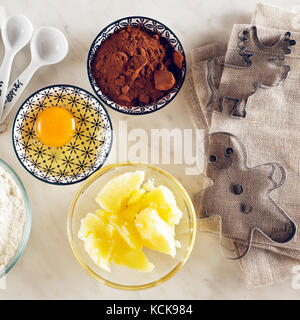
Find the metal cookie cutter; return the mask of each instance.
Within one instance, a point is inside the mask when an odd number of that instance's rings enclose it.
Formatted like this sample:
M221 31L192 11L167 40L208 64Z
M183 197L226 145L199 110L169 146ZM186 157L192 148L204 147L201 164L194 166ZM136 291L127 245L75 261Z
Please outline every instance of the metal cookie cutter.
M237 49L244 66L226 64L218 58L208 60L207 65L207 80L211 93L210 100L207 105L207 109L216 112L225 112L225 109L229 109L230 116L242 118L246 118L246 109L248 98L256 92L260 88L266 89L278 86L284 82L287 77L290 70L290 66L284 63L287 55L291 53L290 47L296 44L295 40L290 39L292 33L288 32L279 36L277 40L270 45L263 44L259 39L256 26L252 26L251 28L242 30L238 34L239 43ZM225 85L220 85L222 72L228 72L228 80Z
M235 136L229 133L223 132L216 132L205 137L204 144L205 151L204 154L207 161L207 175L213 182L212 186L203 191L203 212L206 218L217 216L220 220L220 234L221 250L224 256L229 259L234 260L240 259L245 256L251 247L253 240L254 231L258 231L272 243L276 245L282 245L292 240L296 233L296 225L276 202L272 199L271 195L272 191L282 186L286 180L286 171L280 164L273 162L260 165L255 167L249 168L247 164L247 151L245 145ZM236 250L234 256L230 256L225 253L223 239L230 239L235 240L245 248L244 252L237 256Z

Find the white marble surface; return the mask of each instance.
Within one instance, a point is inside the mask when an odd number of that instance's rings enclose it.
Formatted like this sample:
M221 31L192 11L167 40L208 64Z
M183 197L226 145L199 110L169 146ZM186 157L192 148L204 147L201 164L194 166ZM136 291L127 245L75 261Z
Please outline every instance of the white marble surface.
M0 157L9 163L21 177L28 191L32 208L32 228L28 245L21 259L7 277L5 290L0 289L0 299L170 299L281 299L300 299L300 291L293 290L290 281L269 287L251 290L246 289L237 263L224 260L218 249L218 243L216 239L206 234L198 234L195 247L189 261L177 275L166 283L158 287L139 292L124 292L109 288L98 283L81 268L73 255L67 239L66 224L68 208L79 185L64 187L51 186L41 182L29 175L19 163L13 151L11 139L11 124L15 111L10 117L9 132L0 136ZM65 32L71 45L68 57L61 63L53 67L45 67L38 72L22 96L22 100L39 88L56 83L74 84L91 91L86 72L86 58L89 47L96 34L105 26L116 19L129 15L145 15L158 19L170 27L181 40L187 53L192 49L210 41L227 40L233 23L247 23L255 6L256 0L236 0L232 1L220 0L167 0L162 1L128 0L50 0L2 0L1 4L5 6L8 14L23 13L31 19L35 27L46 25L56 26ZM114 126L117 130L119 120L128 120L128 128L142 127L148 130L152 128L192 128L181 93L167 108L157 113L140 118L124 116L109 109ZM195 179L185 176L178 166L171 165L164 167L178 177L191 194L197 190ZM28 46L16 57L12 79L25 67L29 59L29 49ZM290 8L296 5L296 1L273 0L269 3ZM3 56L3 49L1 44L0 55Z

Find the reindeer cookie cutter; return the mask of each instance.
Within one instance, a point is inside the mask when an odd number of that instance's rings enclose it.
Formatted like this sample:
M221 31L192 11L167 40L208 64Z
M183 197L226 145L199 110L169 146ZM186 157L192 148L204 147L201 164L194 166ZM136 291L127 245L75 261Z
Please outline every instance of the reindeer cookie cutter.
M284 63L287 55L291 53L290 47L295 45L296 41L291 39L291 33L287 32L280 36L270 45L263 44L259 39L256 26L252 26L239 32L237 37L240 41L238 44L239 55L243 59L244 66L233 65L227 64L219 58L214 58L207 61L207 80L211 93L210 100L207 105L208 110L222 113L227 106L231 117L246 118L246 109L248 98L254 94L259 88L268 89L276 87L282 84L286 79L290 71L290 66ZM231 77L232 81L229 80L226 86L219 86L221 78L220 67L222 71L232 72Z
M218 217L220 221L220 233L219 235L221 252L227 259L236 260L243 258L249 251L253 243L254 232L256 231L261 234L268 240L257 244L272 244L277 246L281 246L292 240L295 236L297 228L295 223L271 197L272 191L281 187L285 182L287 177L284 167L275 162L267 163L249 168L247 162L247 151L246 147L239 138L229 133L223 132L216 132L208 135L204 139L204 150L201 150L207 160L207 177L213 181L212 185L196 195L196 197L201 195L202 199L203 214L206 216L200 219L208 219L212 217ZM239 255L235 249L234 254L228 255L225 251L224 239L230 239L236 241L240 248L245 248Z

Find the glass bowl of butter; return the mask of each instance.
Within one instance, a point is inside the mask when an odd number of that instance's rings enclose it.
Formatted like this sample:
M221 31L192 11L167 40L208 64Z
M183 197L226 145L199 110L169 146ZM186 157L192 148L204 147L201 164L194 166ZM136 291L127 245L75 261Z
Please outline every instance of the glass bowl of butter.
M196 232L196 215L191 199L182 185L171 175L158 167L149 164L137 163L119 163L106 166L98 171L89 178L77 193L70 207L68 218L68 235L70 244L74 254L81 266L93 277L99 281L111 287L126 290L139 290L153 287L171 278L187 261L193 248Z

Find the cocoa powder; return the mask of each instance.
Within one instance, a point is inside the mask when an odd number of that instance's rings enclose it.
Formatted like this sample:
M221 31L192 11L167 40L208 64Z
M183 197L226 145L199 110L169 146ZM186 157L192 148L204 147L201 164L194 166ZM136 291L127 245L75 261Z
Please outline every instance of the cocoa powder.
M167 40L145 28L141 27L132 27L128 26L118 30L103 42L95 54L92 64L92 74L100 90L108 97L116 103L127 106L133 106L149 104L156 102L167 94L169 90L175 86L176 82L180 80L182 65L184 59L182 55L171 47Z

